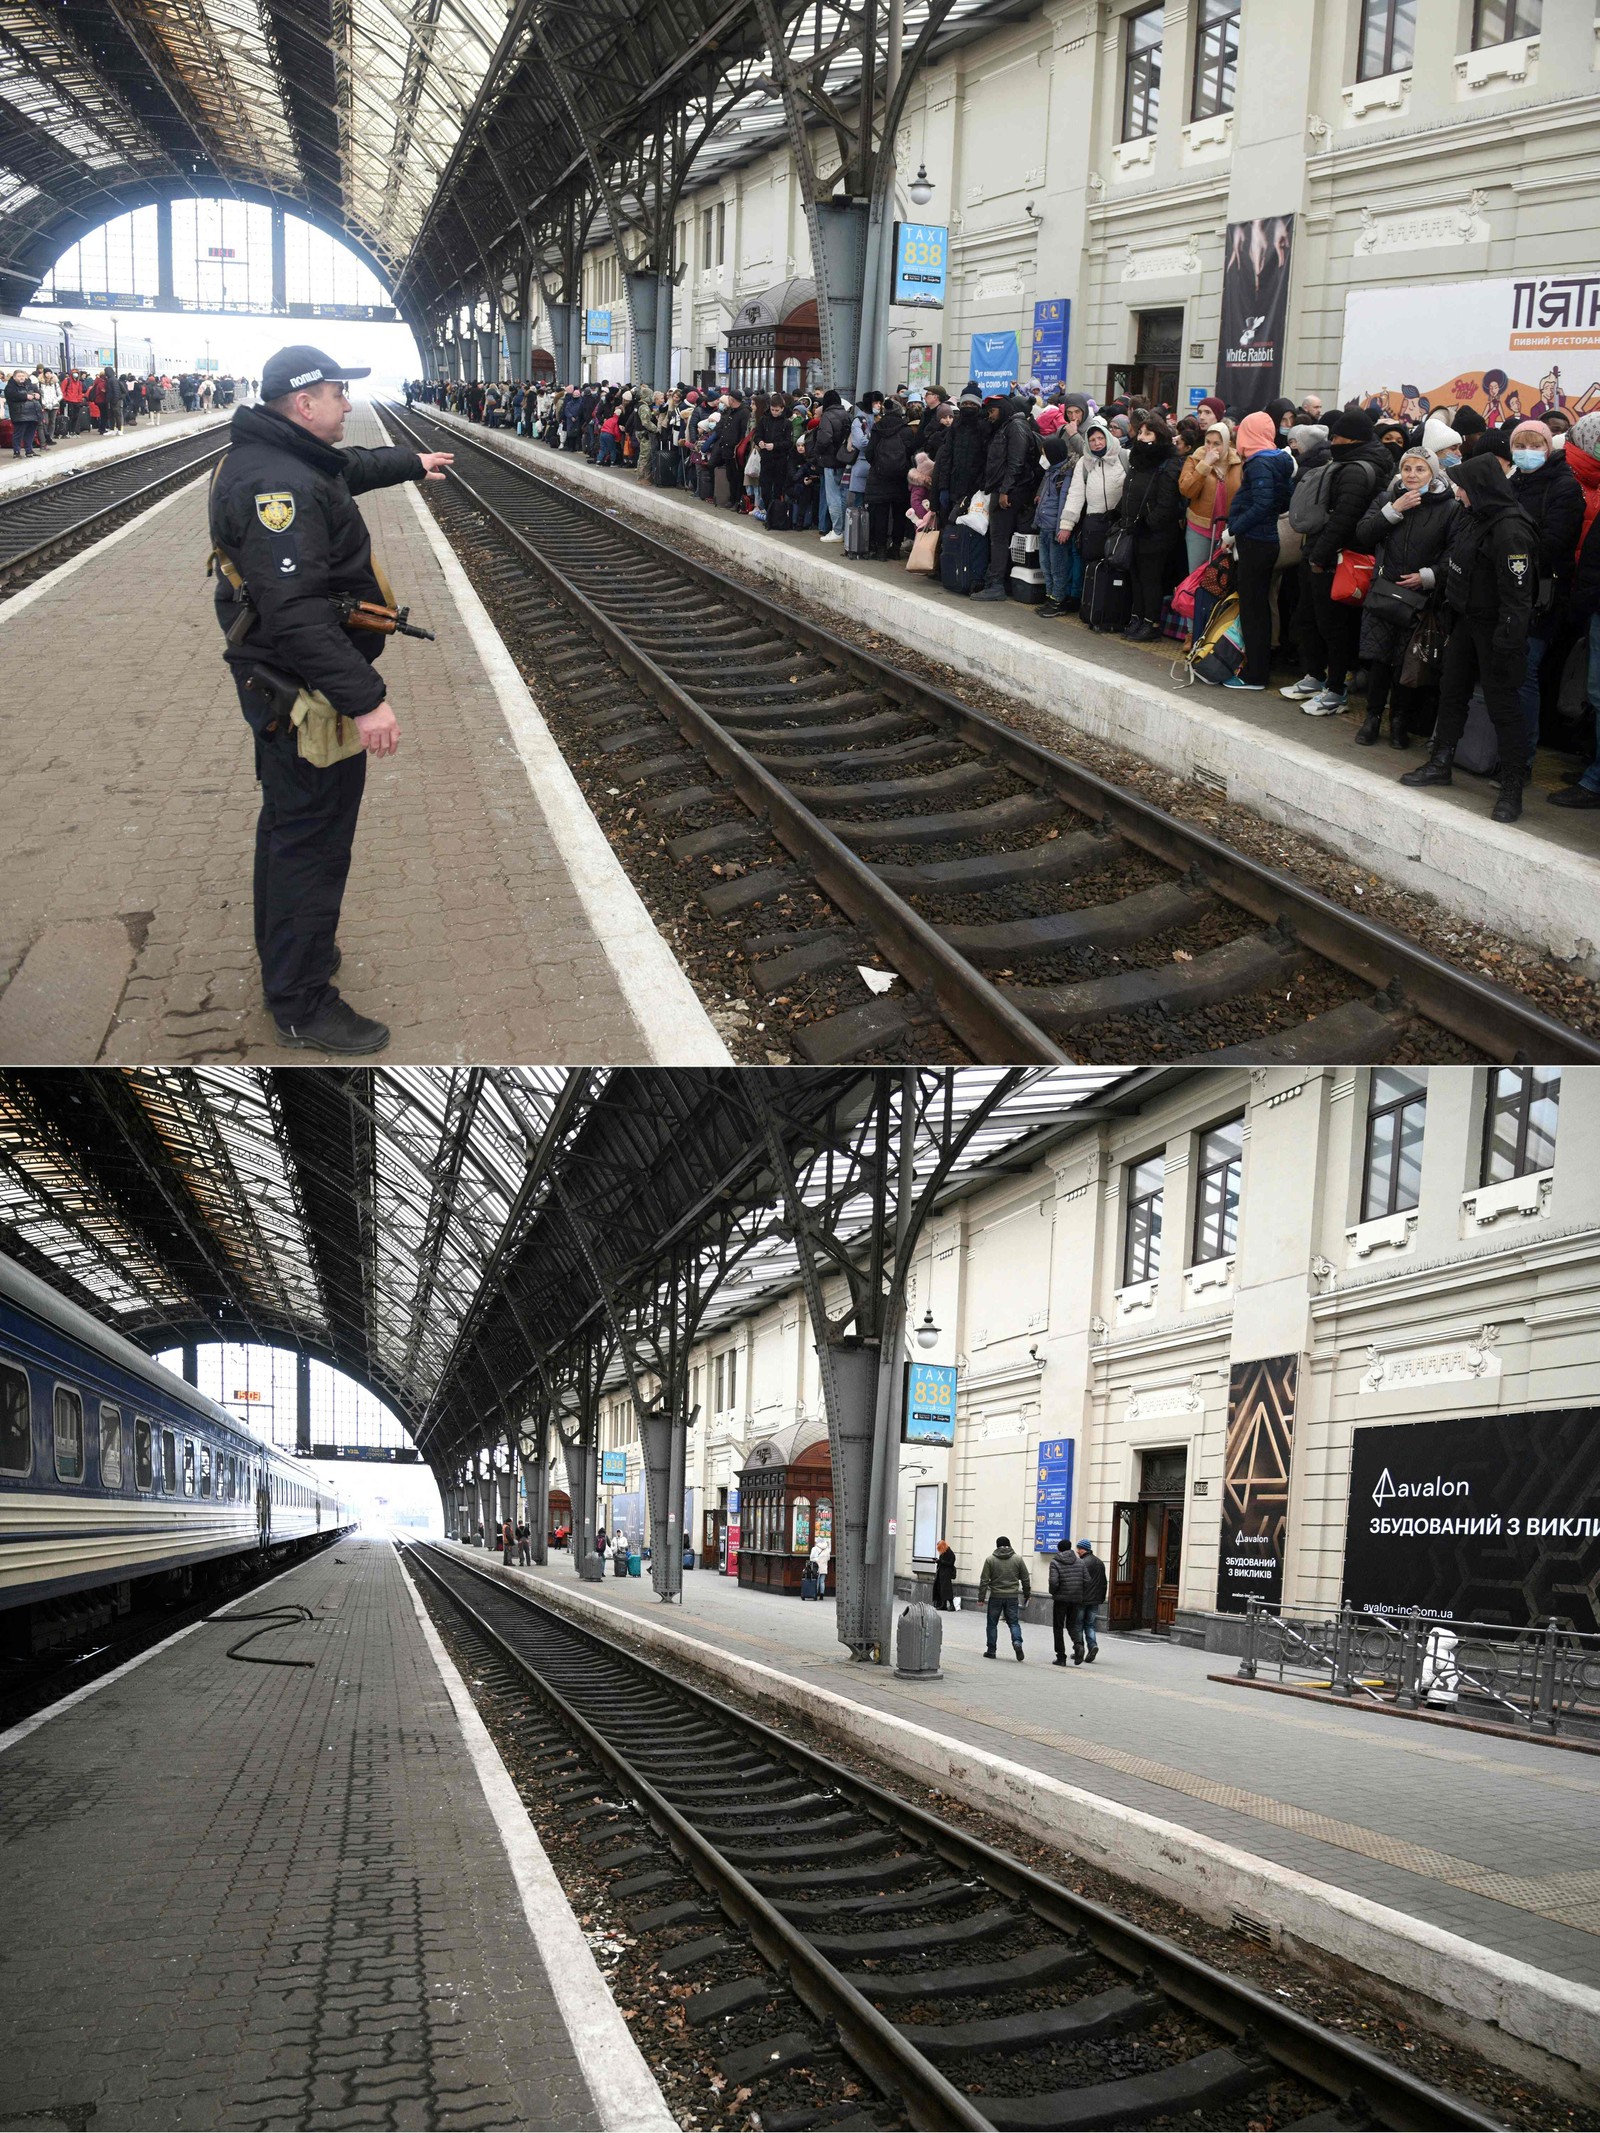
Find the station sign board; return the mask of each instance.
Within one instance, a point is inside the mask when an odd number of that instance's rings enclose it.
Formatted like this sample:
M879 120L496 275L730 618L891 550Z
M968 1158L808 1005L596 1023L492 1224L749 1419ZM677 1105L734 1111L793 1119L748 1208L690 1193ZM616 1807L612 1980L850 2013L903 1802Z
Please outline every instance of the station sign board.
M264 1396L260 1390L246 1389L235 1389L230 1396L232 1402L253 1403L262 1401Z
M1075 1461L1075 1439L1041 1440L1038 1449L1036 1484L1034 1548L1036 1553L1046 1554L1054 1551L1061 1540L1069 1536Z
M396 1464L419 1463L421 1455L415 1448L313 1444L309 1456L315 1460L352 1461L367 1463Z
M1068 298L1036 300L1034 311L1031 376L1047 392L1066 381L1071 304Z
M901 1437L904 1443L946 1448L953 1446L957 1408L958 1367L908 1361L905 1367L906 1375Z
M1519 1628L1556 1617L1584 1634L1600 1631L1600 1409L1591 1407L1359 1427L1353 1433L1342 1596L1354 1607L1393 1615L1418 1614Z
M625 1487L627 1480L627 1453L621 1450L607 1450L600 1453L600 1482L603 1487Z
M948 267L949 237L948 227L914 222L897 222L894 226L894 266L892 298L894 305L918 308L941 308L945 305Z
M608 309L588 309L585 314L585 340L588 345L609 348L612 344L612 312Z
M1018 337L1015 331L972 334L969 373L984 395L1009 391L1018 376Z

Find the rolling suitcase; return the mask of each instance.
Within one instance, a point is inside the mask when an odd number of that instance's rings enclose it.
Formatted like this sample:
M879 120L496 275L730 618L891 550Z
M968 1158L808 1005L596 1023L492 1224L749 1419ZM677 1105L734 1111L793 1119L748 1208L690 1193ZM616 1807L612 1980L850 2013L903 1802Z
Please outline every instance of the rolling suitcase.
M844 551L847 557L860 558L866 555L869 544L869 516L865 504L847 503L845 511L845 534Z
M1114 553L1109 552L1087 567L1081 594L1080 615L1091 629L1101 632L1117 632L1127 626L1132 611L1133 579L1131 564L1118 559Z
M952 522L943 529L940 548L940 576L944 590L968 596L977 590L986 576L989 559L989 536Z
M1475 686L1469 701L1466 723L1454 752L1454 767L1477 775L1494 775L1499 763L1499 739L1488 713L1482 686Z

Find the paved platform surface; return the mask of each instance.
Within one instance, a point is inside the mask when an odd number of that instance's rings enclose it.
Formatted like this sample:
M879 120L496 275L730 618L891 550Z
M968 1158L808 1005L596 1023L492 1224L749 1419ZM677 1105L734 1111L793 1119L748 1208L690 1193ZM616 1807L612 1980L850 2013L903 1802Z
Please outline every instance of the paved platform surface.
M254 1652L315 1661L309 1671L229 1662L230 1631L205 1625L0 1753L0 2005L0 2124L57 2128L595 2127L599 2121L508 1870L506 1855L390 1545L350 1539L240 1604L245 1613L291 1599L314 1610L314 1624L262 1638Z
M230 418L229 410L187 415L179 411L155 419L142 418L137 427L104 438L91 434L60 439L34 458L15 459L9 451L0 452L0 496L62 479L65 475L84 472L207 428L225 426Z
M984 1615L971 1609L944 1617L943 1681L917 1684L850 1661L835 1638L834 1607L748 1590L713 1572L685 1572L682 1606L657 1602L646 1579L580 1585L570 1559L559 1555L545 1570L513 1574L551 1580L658 1624L1204 1834L1590 1986L1600 1984L1600 1758L1269 1699L1207 1679L1228 1662L1150 1638L1103 1637L1096 1665L1056 1670L1048 1627L1025 1624L1026 1662L1014 1662L1002 1627L997 1660L984 1660Z
M0 1055L15 1063L306 1061L316 1055L282 1051L261 1001L250 905L257 792L250 736L224 668L207 580L203 477L91 554L0 606L0 750L9 771L0 798L0 841L9 859L0 910L0 979L21 987L10 1013L0 991ZM396 487L362 499L375 544L418 623L437 632L438 643L392 639L382 667L403 730L400 754L370 767L341 926L341 992L394 1030L385 1061L707 1062L728 1056L586 809L562 813L560 779L529 767L544 728L514 673L486 666L499 638L481 656L410 490ZM378 441L375 417L363 410L350 423L350 442Z
M1074 617L1041 621L1031 609L1011 602L974 605L895 565L849 560L813 532L772 535L759 523L673 490L656 490L629 471L597 469L582 457L497 432L491 441L586 494L635 512L657 538L678 526L781 589L791 587L817 604L1062 721L1064 750L1075 730L1128 749L1183 777L1204 775L1210 789L1351 858L1405 889L1435 894L1449 909L1600 971L1600 817L1549 808L1542 795L1555 787L1565 759L1542 752L1521 822L1508 828L1487 821L1493 788L1465 774L1452 788L1414 792L1397 784L1398 771L1421 760L1353 746L1354 715L1314 720L1280 697L1276 687L1260 695L1185 685L1169 671L1181 648L1170 641L1140 648L1088 632ZM426 412L473 435L487 436L477 425L427 408Z

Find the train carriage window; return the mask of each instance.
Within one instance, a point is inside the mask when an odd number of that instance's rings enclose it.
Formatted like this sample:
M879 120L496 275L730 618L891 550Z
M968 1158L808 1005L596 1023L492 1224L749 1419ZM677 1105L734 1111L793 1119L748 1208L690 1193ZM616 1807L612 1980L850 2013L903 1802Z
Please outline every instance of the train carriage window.
M194 1497L196 1490L196 1474L195 1441L187 1436L184 1440L183 1457L183 1494L187 1497Z
M174 1432L164 1429L161 1434L162 1466L162 1478L161 1485L164 1492L171 1495L177 1492L176 1442Z
M31 1407L29 1382L25 1371L10 1365L0 1365L0 1473L27 1475L32 1469Z
M99 1419L99 1476L101 1488L119 1490L122 1486L122 1417L120 1408L109 1404L101 1404Z
M152 1425L146 1418L136 1417L134 1431L134 1457L136 1489L141 1492L150 1492L154 1484L152 1445Z
M56 1386L54 1396L54 1459L57 1478L66 1482L81 1482L84 1477L84 1440L83 1407L81 1396L75 1391L63 1386Z
M213 1492L213 1455L211 1445L201 1442L199 1449L199 1494L203 1497L210 1497Z

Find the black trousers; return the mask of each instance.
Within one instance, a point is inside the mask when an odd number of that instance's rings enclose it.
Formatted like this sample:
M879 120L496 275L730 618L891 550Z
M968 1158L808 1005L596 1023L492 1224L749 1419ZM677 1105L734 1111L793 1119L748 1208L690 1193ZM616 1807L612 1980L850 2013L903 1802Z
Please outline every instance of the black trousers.
M336 933L365 781L366 758L363 753L324 770L306 764L297 753L292 732L281 722L277 733L256 737L256 774L262 790L254 860L254 925L267 1005L278 1023L303 1025L335 996L330 980Z
M985 584L1006 586L1011 568L1011 540L1016 529L1017 513L1015 507L1002 507L996 498L991 498L989 508L990 552Z
M1439 684L1439 708L1434 733L1435 752L1455 748L1465 728L1473 687L1482 686L1487 710L1499 741L1502 774L1520 777L1526 762L1526 740L1519 703L1519 691L1526 665L1526 636L1507 651L1495 651L1493 640L1497 617L1492 614L1457 614L1445 649Z
M1263 687L1270 681L1272 641L1271 585L1278 552L1277 537L1267 540L1243 539L1235 543L1236 566L1234 582L1240 604L1240 621L1245 656L1240 679Z
M867 503L869 535L869 553L872 557L894 561L899 559L905 525L903 514L908 499L869 499Z
M1063 1660L1065 1656L1064 1634L1070 1636L1075 1654L1081 1657L1084 1648L1081 1627L1081 1605L1055 1597L1052 1601L1052 1621L1055 1655Z
M1361 614L1360 605L1333 601L1331 595L1333 572L1308 572L1317 631L1326 653L1326 686L1334 692L1346 689L1349 673L1357 659Z
M1134 546L1134 601L1131 620L1143 619L1158 628L1161 621L1163 603L1167 593L1177 581L1172 574L1173 550L1170 534L1164 531L1154 536L1136 535Z

